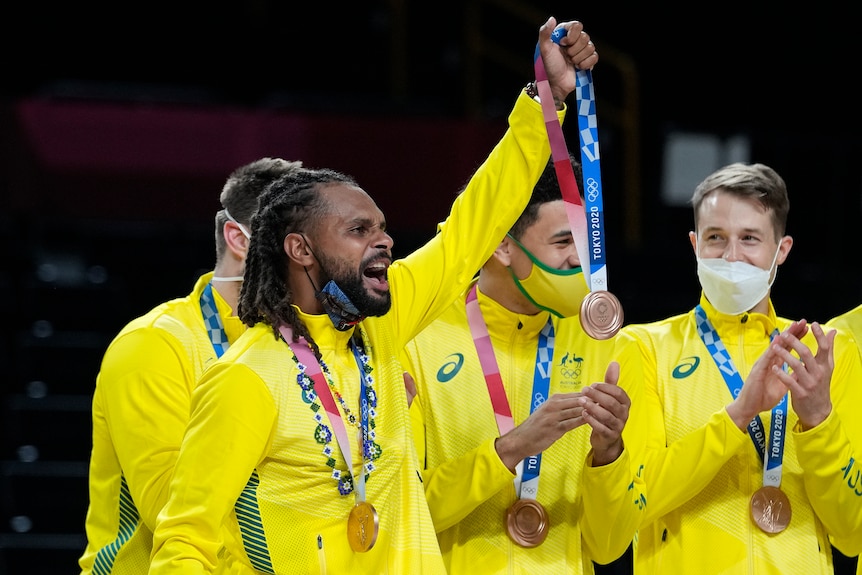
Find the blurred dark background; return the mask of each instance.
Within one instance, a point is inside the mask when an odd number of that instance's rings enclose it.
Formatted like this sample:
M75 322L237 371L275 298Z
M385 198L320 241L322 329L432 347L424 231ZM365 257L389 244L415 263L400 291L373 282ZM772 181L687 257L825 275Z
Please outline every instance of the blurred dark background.
M505 0L328 2L303 4L260 0L238 3L26 3L2 8L0 111L0 221L4 249L0 285L5 302L0 357L3 373L2 515L0 519L0 573L72 573L83 545L90 397L101 355L111 337L129 320L166 299L188 294L197 275L214 264L213 219L223 181L233 168L263 156L278 156L353 174L385 212L400 256L429 239L457 193L506 128L506 117L521 87L533 77L532 60L539 25L548 17L583 20L602 58L594 73L600 134L610 289L623 301L627 322L651 321L688 310L700 294L687 234L693 219L685 201L697 182L715 168L734 160L766 162L787 180L792 203L788 233L797 241L772 294L781 316L823 321L862 302L862 275L853 261L860 222L860 115L855 87L859 53L851 18L833 1L777 12L766 2L726 3L674 9L638 4ZM564 127L570 150L577 149L575 114Z

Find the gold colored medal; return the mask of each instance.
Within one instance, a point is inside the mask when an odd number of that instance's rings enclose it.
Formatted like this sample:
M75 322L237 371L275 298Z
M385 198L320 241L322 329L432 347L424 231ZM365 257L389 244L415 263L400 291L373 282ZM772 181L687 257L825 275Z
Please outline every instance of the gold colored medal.
M347 534L350 546L356 552L367 552L373 547L377 539L379 522L377 513L374 507L368 502L363 501L358 503L352 508L348 518Z

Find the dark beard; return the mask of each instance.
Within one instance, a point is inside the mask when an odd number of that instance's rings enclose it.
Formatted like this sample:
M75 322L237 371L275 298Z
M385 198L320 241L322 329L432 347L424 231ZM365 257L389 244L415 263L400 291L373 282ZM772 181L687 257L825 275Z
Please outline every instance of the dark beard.
M341 278L333 277L333 280L341 289L363 316L382 316L390 310L391 306L391 295L388 291L382 295L370 295L363 285L361 274L360 276L342 277Z
M330 273L330 266L328 261L324 262L319 260L323 274L335 282L338 286L350 300L363 317L376 316L381 316L387 313L391 307L391 294L388 290L384 295L373 295L368 292L363 284L363 277L361 273L355 275L347 273ZM362 262L360 269L364 269L369 262ZM322 285L326 285L327 281L322 281Z

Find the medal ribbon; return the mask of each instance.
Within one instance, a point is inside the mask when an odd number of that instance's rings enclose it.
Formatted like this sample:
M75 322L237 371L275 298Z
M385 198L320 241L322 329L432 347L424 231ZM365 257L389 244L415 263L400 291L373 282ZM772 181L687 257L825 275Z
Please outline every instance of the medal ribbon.
M763 482L765 486L779 487L781 483L783 464L784 441L786 436L785 431L787 412L788 395L786 393L772 411L772 426L770 438L767 444L766 456L764 460L764 477Z
M466 304L467 318L480 363L486 382L499 431L501 436L513 429L513 419L504 389L488 331L478 304L476 289L475 283L467 295Z
M578 254L583 266L586 282L591 291L608 290L602 188L601 181L600 158L594 88L590 70L576 70L576 90L581 162L585 185L587 189L586 199L589 216L589 234L586 214L571 164L563 133L556 111L552 94L538 44L534 56L534 71L555 168ZM557 28L552 34L552 40L557 43L567 34L566 28ZM584 260L589 260L589 267L583 265Z
M511 412L486 324L482 315L477 298L477 287L475 283L466 296L466 306L468 322L486 382L497 422L500 436L514 428ZM531 406L530 410L531 414L548 399L550 379L550 368L555 343L553 325L549 316L548 322L540 333L535 364ZM520 462L516 465L515 489L519 498L537 499L539 478L541 463L541 452Z
M370 459L366 460L365 455L369 453L370 442L369 431L369 410L370 408L367 395L366 376L362 361L360 358L360 351L357 345L351 339L351 347L355 361L359 370L361 382L360 391L360 413L362 446L361 451L364 463L362 472L356 482L357 498L357 502L365 501L365 475L371 471L372 462Z
M771 417L772 424L768 448L763 424L759 415L752 419L748 426L748 432L761 459L764 463L764 484L776 487L780 486L783 463L783 456L787 407L787 393L773 409ZM744 383L717 332L709 320L702 306L698 305L695 309L697 330L700 337L718 367L733 398L737 398ZM770 342L780 333L775 329L770 336Z
M319 362L304 338L300 337L298 342L293 341L292 330L288 325L280 324L279 329L282 336L300 362L306 366L305 373L312 379L315 392L324 408L330 421L335 437L344 457L349 473L353 474L353 468L351 451L346 429L342 417L323 374ZM357 502L365 501L365 472L355 479L355 493ZM361 423L363 437L367 437L368 415L367 405L362 406ZM363 371L360 367L362 386L360 396L365 397L365 380ZM357 352L353 346L355 357Z
M212 291L212 284L208 283L202 291L199 302L206 328L217 357L221 357L229 346L228 338L224 329L223 323L217 309Z
M554 346L554 328L550 317L540 333L535 364L532 400L530 412L531 414L548 399L549 393L550 372ZM542 453L525 458L523 468L523 480L519 491L521 495L537 500L539 475Z

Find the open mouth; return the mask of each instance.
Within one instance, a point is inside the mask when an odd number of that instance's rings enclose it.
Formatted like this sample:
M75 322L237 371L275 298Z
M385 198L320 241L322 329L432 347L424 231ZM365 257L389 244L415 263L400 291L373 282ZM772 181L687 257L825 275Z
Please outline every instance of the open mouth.
M378 260L365 268L363 274L372 289L379 291L388 291L389 287L388 283L387 274L389 264L389 260Z

